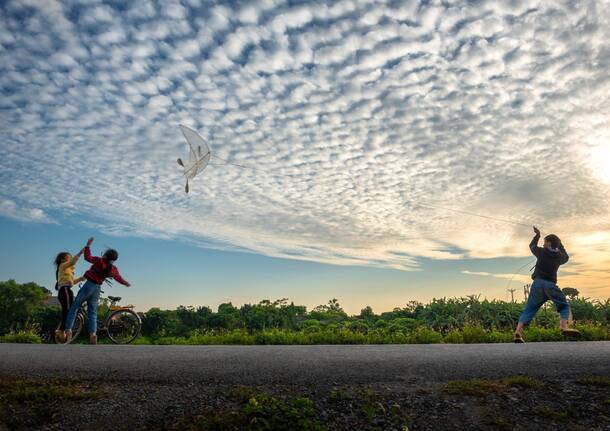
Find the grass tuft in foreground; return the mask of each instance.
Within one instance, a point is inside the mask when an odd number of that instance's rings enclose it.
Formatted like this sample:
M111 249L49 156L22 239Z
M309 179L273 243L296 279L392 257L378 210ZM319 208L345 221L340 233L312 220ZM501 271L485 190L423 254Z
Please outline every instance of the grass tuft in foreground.
M520 376L513 376L502 379L501 382L505 385L511 387L517 387L534 389L538 389L543 387L545 385L541 381L532 377L519 375Z
M577 380L577 383L584 385L591 386L606 387L610 387L610 377L606 376L593 376L595 377L590 377Z
M348 420L356 429L393 429L408 430L408 419L402 406L384 396L370 386L357 388L335 388L326 393L295 394L291 392L279 395L270 393L253 387L241 386L226 392L227 396L222 409L211 409L207 407L196 416L185 417L180 421L165 425L163 429L226 430L234 430L241 429L275 431L294 430L315 431L345 429Z
M483 379L473 379L471 380L461 380L451 381L446 384L444 388L444 393L455 395L465 395L483 397L492 394L499 394L503 392L505 388L503 385L496 381L492 381Z
M247 387L240 387L232 391L231 398L236 401L238 405L236 409L216 410L206 410L195 418L190 424L184 423L175 424L175 429L214 430L218 431L239 429L260 430L284 430L295 429L307 431L322 431L328 429L316 419L316 412L314 403L309 397L276 397L263 392L257 392Z
M105 393L90 383L81 382L73 380L43 381L28 379L9 379L0 380L0 429L4 427L11 429L30 429L53 423L58 417L58 413L68 405L85 400L102 398Z
M499 380L475 379L450 381L444 386L443 391L448 394L455 395L464 395L482 397L492 394L501 395L510 387L516 387L532 389L538 389L543 387L543 383L535 378L527 376L512 376Z
M563 411L557 410L547 406L537 406L532 409L532 414L559 422L568 422L570 419L570 415L567 411Z

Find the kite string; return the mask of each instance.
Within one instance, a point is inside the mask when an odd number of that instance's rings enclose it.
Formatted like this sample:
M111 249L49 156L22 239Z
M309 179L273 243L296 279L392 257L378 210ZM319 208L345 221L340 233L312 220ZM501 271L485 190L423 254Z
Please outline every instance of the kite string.
M259 170L259 169L244 165L231 162L225 159L223 159L215 155L213 155L211 156L223 162L224 162L225 165L230 165L246 169ZM219 166L217 165L216 165L214 166Z
M533 261L531 261L527 262L518 268L512 276L508 282L506 286L506 291L509 288L516 275L520 273L520 272L523 268L536 262L534 259Z
M251 170L255 172L259 172L264 173L268 175L280 177L293 178L299 174L283 174L275 172L271 172L271 171L267 169L263 169L247 165L230 162L229 160L221 158L213 154L210 156L215 159L219 160L223 162L223 164L216 164L210 163L211 166L224 166L228 165L238 167L244 169ZM310 173L305 174L309 175Z
M450 208L431 205L427 204L423 204L417 203L416 206L427 208L436 209L444 211L448 211L472 216L487 219L510 224L528 227L532 225L512 220L494 217L486 215L479 214L467 211Z

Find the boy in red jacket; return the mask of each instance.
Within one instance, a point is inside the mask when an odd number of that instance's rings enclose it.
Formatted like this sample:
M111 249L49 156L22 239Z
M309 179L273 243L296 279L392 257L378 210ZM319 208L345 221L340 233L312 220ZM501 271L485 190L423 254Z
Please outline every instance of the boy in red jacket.
M121 284L129 287L130 283L123 279L114 263L118 258L118 251L109 248L101 257L91 256L90 247L93 241L93 237L87 241L84 251L84 259L93 265L85 272L84 277L87 280L80 290L70 309L66 318L66 325L65 338L68 343L71 339L72 335L72 330L77 313L84 302L87 302L88 327L91 344L97 344L97 314L101 285L107 278L112 278Z

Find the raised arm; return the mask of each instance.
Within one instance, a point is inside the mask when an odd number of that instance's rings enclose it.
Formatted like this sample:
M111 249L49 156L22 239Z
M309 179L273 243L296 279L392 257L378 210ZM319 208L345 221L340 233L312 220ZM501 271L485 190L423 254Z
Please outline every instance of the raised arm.
M560 240L559 244L558 249L559 247L559 251L562 257L561 264L564 264L568 262L569 260L569 256L565 249L563 245Z
M113 266L112 271L112 278L122 285L129 287L130 285L130 283L123 279L119 272L119 271L116 266Z
M84 252L84 257L87 262L91 263L95 263L100 259L97 257L93 257L91 254L90 250L90 246L93 242L93 238L89 238L83 250Z
M84 257L87 262L92 263L92 264L96 262L98 258L91 255L90 248L91 247L87 246L84 249Z
M529 245L529 247L531 251L534 256L539 257L540 251L541 250L538 246L538 243L541 235L539 230L537 229L539 228L534 227L535 236L532 239Z
M78 253L73 256L72 257L69 262L70 266L75 266L78 261L80 257L83 253L84 252L84 248L78 252Z

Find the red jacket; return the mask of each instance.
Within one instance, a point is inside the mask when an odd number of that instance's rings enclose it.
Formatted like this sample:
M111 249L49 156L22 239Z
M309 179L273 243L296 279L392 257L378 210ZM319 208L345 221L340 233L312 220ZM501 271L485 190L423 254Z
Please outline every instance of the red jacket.
M112 269L109 276L107 276L109 264L102 258L91 255L90 248L85 246L84 253L84 257L86 261L91 263L93 265L85 272L84 277L89 281L98 285L100 285L104 282L106 278L110 277L122 284L128 287L129 283L122 278L116 266L112 264Z

